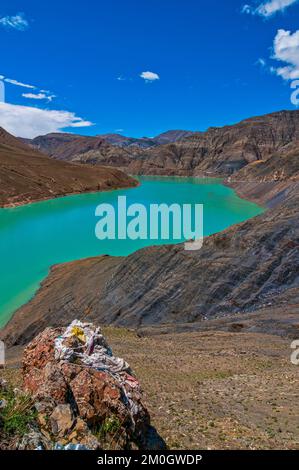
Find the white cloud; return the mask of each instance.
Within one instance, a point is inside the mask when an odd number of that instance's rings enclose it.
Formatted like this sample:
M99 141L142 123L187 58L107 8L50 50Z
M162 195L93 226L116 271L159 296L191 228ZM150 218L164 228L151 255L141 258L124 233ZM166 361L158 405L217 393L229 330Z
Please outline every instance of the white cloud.
M49 110L45 110L37 108L15 105L7 103L0 103L0 126L4 128L12 134L20 137L33 138L37 136L52 132L58 132L69 127L71 128L86 127L93 125L91 122L84 120L73 113L68 111Z
M31 89L35 89L36 87L32 85L26 84L13 79L5 78L4 77L4 81L11 84L22 87Z
M256 63L256 65L258 65L263 68L266 67L266 63L265 59L261 58L259 58Z
M14 79L6 78L2 75L0 75L0 80L4 80L7 83L17 86L29 89L35 90L38 92L36 93L23 93L22 96L29 99L34 99L38 100L47 99L49 103L50 102L57 96L53 94L48 90L39 89L35 86L28 84L24 83Z
M56 95L52 94L53 95L46 95L46 99L50 102L55 98L56 98Z
M152 82L160 79L159 75L158 74L153 72L148 71L146 72L142 72L140 75L141 79L142 78L147 82Z
M39 100L46 99L47 97L44 93L40 93L36 94L32 93L24 93L21 95L25 98Z
M293 80L299 78L299 30L298 30L292 34L292 32L281 29L279 29L274 40L274 52L273 59L287 64L281 67L272 69L276 74L286 80Z
M0 26L2 26L9 29L15 29L20 31L24 31L25 30L29 27L29 23L25 17L24 13L19 13L14 16L9 16L1 17L0 20Z
M24 98L37 100L41 100L45 99L49 101L52 101L55 96L56 95L49 95L45 94L48 92L41 93L43 92L38 92L40 93L23 93L22 95Z
M55 97L56 99L56 95L52 94L53 95L47 95L46 98L50 103Z
M251 14L252 14L254 10L253 7L247 4L243 6L242 9L242 13Z
M67 112L63 112L69 115L70 115L69 122L69 124L62 127L74 127L78 128L83 127L89 127L95 124L89 121L85 121L81 118L75 116L74 113Z
M253 7L253 6L247 4L243 6L242 11L243 13L255 15L259 15L265 17L270 17L277 13L278 12L283 11L290 6L298 2L298 0L270 0L261 4L257 7Z

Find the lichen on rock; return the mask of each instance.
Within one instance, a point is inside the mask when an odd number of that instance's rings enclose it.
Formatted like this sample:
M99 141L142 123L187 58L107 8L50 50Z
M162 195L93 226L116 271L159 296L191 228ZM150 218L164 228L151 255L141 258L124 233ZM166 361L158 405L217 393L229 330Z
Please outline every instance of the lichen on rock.
M67 328L47 328L41 333L26 347L23 357L23 376L25 390L32 395L37 404L38 420L41 431L49 437L51 444L63 446L70 444L80 444L90 449L154 449L165 449L165 443L151 426L149 413L143 402L143 394L139 383L126 361L114 357L100 329L90 324L75 321Z

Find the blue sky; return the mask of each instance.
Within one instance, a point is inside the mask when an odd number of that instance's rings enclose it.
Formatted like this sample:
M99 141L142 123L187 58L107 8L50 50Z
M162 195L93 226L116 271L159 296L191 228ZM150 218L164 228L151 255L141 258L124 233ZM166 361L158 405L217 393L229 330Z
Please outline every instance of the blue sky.
M204 130L210 126L219 126L236 122L247 117L295 107L290 101L292 81L299 77L299 0L270 0L265 2L252 0L158 0L144 1L136 0L84 1L54 0L50 2L2 0L0 8L0 73L5 79L6 102L10 105L0 107L0 125L19 135L32 136L65 124L68 131L91 135L114 132L132 136L152 136L169 129ZM11 83L10 79L36 88L30 88ZM141 78L143 72L152 73Z

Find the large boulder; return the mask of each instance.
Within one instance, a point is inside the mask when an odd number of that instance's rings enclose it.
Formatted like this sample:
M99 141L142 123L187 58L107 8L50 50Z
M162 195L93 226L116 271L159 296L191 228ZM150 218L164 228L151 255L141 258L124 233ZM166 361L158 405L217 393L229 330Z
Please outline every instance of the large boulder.
M125 361L114 356L99 328L92 325L75 321L67 328L48 328L41 333L26 347L23 357L23 378L26 391L31 393L37 404L39 425L45 433L61 445L82 444L87 448L138 449L163 449L166 445L150 424L150 416L143 402L142 391L138 381Z

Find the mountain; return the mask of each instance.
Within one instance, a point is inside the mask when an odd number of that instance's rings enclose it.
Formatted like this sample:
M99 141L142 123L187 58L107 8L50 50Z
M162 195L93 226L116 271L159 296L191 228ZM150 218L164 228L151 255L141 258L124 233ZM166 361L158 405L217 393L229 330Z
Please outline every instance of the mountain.
M176 175L185 176L230 176L249 164L266 160L275 153L286 155L299 143L299 110L294 111L283 111L244 120L237 124L218 128L210 128L206 132L196 133L190 133L183 131L170 131L149 141L156 143L145 149L128 138L116 135L96 137L80 137L76 136L55 138L55 145L51 143L53 139L52 135L36 138L32 142L35 146L38 142L41 149L57 159L73 160L77 162L115 166L131 174ZM172 143L164 143L171 139Z
M194 252L185 251L183 245L150 247L136 252L127 257L98 257L55 266L32 301L18 310L0 335L8 346L25 344L37 333L47 326L62 326L76 318L79 311L88 315L88 319L96 323L123 326L151 332L219 329L233 331L265 332L294 337L298 335L299 273L299 208L299 146L284 155L275 154L264 161L252 162L225 181L241 195L262 204L268 209L263 214L206 238L201 250Z
M22 142L48 155L52 156L60 146L73 141L80 138L82 136L73 134L65 133L51 133L44 136L39 136L33 139L19 138Z
M99 162L103 154L107 160L111 159L111 161L115 157L127 156L127 152L120 148L115 147L106 142L102 137L76 136L76 137L60 143L55 150L51 151L50 155L60 160L71 161L75 161L80 159L82 155L84 155L90 152L97 153Z
M123 136L119 134L103 134L103 135L98 136L102 138L107 142L115 146L126 148L135 147L143 149L150 148L157 145L157 143L152 139L146 137L142 138L135 138Z
M286 155L299 141L299 111L282 111L276 113L244 120L237 124L220 128L211 128L202 133L198 133L179 141L154 148L135 156L132 160L128 169L132 174L193 175L227 176L233 174L250 163L262 160L266 160L276 152Z
M62 159L71 159L76 160L79 155L91 151L99 151L101 157L103 151L107 153L107 161L113 152L117 155L117 149L111 149L111 146L127 149L131 152L138 152L138 149L147 149L171 142L175 142L180 139L187 137L194 133L190 131L179 131L169 131L161 134L154 138L135 138L123 136L119 134L106 134L94 136L86 136L64 133L51 133L43 136L39 136L33 139L28 139L20 138L21 141L55 158Z
M99 136L106 140L108 143L122 147L130 147L135 146L143 149L155 147L163 144L172 143L184 138L188 137L194 134L192 131L176 130L171 130L152 138L145 137L141 138L126 137L119 134L106 134Z
M102 160L105 165L117 167L128 167L135 152L139 152L139 148L135 147L129 151L121 146L109 144L102 136L85 136L63 133L54 133L43 136L39 136L32 140L24 139L19 140L27 143L33 148L40 151L57 160L70 161L82 163L99 164ZM97 157L93 158L94 154Z
M157 145L161 145L176 142L185 138L190 137L195 133L191 131L177 130L171 130L158 135L158 136L152 139Z
M15 205L73 193L80 193L86 191L93 191L132 186L136 184L135 180L129 177L117 169L97 167L83 166L71 163L61 162L52 159L29 146L0 128L0 206Z

